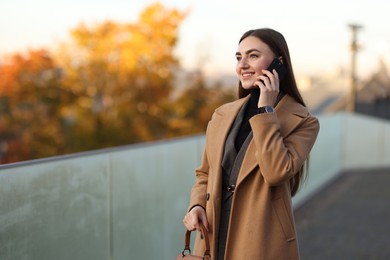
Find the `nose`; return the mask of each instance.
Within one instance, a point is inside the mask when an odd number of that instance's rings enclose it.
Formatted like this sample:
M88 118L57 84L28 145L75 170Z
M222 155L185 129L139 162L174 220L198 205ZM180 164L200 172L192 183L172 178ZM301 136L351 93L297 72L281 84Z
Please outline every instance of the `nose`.
M244 69L249 67L249 66L247 62L247 59L244 57L242 57L238 62L237 66L239 67L237 68Z

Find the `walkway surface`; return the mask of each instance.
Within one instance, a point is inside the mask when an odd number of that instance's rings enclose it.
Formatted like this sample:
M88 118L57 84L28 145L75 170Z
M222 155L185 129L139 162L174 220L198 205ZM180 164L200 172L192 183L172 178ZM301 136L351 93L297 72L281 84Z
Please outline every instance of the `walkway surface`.
M295 211L295 216L302 260L375 260L390 259L390 169L375 169L377 170L345 172L301 207Z

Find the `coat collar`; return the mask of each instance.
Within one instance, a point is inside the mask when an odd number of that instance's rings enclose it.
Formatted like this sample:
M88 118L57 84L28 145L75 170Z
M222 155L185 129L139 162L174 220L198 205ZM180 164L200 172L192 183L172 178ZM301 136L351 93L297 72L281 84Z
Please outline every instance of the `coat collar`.
M306 117L308 114L307 108L298 103L289 95L285 95L280 101L278 105L276 106L275 111L277 114L281 127L281 132L284 137L292 130L296 127L296 124L300 122L302 118ZM231 103L226 104L217 109L212 119L218 122L214 122L219 124L219 130L223 130L223 134L219 135L225 140L229 130L234 120L241 108L246 102L250 98L249 94L248 96Z
M216 160L220 166L222 160L224 148L224 143L226 140L227 136L237 114L245 103L250 98L248 96L234 102L226 104L216 110L212 121L218 132L218 134L213 134L211 143L213 143L212 147L217 147L220 149L216 153ZM285 95L280 101L275 109L280 125L280 131L282 136L288 136L300 123L302 119L308 115L308 109L296 102L291 96ZM254 156L256 149L254 141L252 140L249 145L244 158L237 182L237 187L241 181L257 166L256 156ZM218 174L219 177L222 174Z

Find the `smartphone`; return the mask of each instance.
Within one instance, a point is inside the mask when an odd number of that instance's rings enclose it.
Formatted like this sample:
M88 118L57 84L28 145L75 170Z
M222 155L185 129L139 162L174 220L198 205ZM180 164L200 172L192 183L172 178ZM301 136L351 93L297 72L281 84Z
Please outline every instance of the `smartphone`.
M287 70L283 63L277 58L274 58L274 59L271 63L267 69L269 72L270 70L271 74L274 68L278 74L280 83L286 75L287 74Z

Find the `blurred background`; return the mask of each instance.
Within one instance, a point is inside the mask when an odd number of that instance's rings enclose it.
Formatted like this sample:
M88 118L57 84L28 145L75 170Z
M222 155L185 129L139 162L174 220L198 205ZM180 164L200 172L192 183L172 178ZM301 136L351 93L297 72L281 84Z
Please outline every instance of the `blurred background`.
M372 103L389 97L388 61L390 56L390 34L385 21L389 4L384 0L335 1L326 2L298 1L259 2L246 0L238 2L215 1L128 1L124 0L104 1L52 1L40 0L27 2L17 0L0 2L0 164L8 163L96 149L202 133L214 109L218 106L236 97L235 52L240 37L246 30L262 27L271 27L283 33L289 45L298 84L311 111L316 114L346 109L346 95L350 93L352 71L363 103ZM350 25L357 26L356 64L353 72L351 62L353 31ZM373 108L364 108L372 112Z
M249 29L269 27L280 31L287 40L298 85L310 111L320 119L321 130L311 154L309 179L293 200L302 259L390 259L390 211L388 205L390 194L390 82L389 65L390 57L389 2L382 0L274 1L170 0L152 1L111 0L64 0L0 1L0 259L103 259L173 259L182 249L184 230L182 219L186 211L195 168L199 165L205 142L204 132L215 108L236 98L235 52L241 35Z

